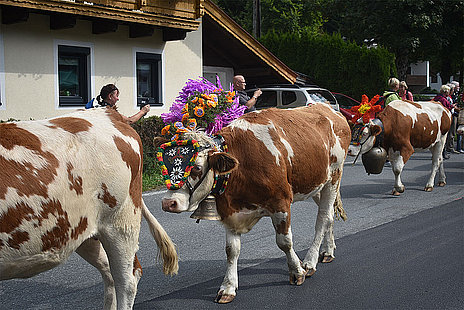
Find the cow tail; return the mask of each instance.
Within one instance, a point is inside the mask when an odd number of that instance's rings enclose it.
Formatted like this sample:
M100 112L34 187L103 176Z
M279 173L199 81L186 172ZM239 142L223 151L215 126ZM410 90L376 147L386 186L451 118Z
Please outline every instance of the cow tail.
M163 228L157 220L151 213L142 200L142 213L148 224L150 229L150 231L156 242L159 250L158 255L163 261L163 274L170 275L177 274L178 270L178 257L176 249L174 244L171 239Z
M338 186L337 192L337 196L334 203L334 209L335 217L338 219L342 218L345 222L347 219L347 215L343 207L343 206L339 189L339 187Z

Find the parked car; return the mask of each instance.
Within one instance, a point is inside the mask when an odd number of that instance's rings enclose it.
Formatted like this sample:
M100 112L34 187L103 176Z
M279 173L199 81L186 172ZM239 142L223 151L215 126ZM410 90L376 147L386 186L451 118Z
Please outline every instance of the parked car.
M339 111L349 120L351 120L355 114L350 110L353 106L356 106L361 104L360 102L344 94L340 93L333 92L332 94L335 96L339 105Z
M256 89L259 88L262 90L262 95L259 97L255 106L258 110L271 107L284 108L292 108L304 106L317 102L321 102L330 104L334 110L339 111L339 106L336 99L331 92L326 89L315 86L282 85L273 84L271 85L265 85L251 89L246 90L247 94L251 97Z

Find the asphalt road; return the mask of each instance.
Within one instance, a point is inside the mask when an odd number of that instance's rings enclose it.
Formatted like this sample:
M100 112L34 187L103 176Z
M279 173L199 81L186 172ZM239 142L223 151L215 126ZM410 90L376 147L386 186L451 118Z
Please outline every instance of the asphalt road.
M242 249L239 262L239 288L236 299L229 305L217 305L213 300L223 278L225 269L224 230L217 221L202 221L198 224L186 214L176 215L162 212L160 205L161 192L144 192L145 202L178 246L180 270L178 276L168 277L162 275L160 266L155 263L156 246L149 234L147 227L143 222L138 255L144 268L144 274L139 284L134 309L277 309L290 307L301 309L320 307L327 309L462 309L464 305L464 155L453 155L445 164L448 184L443 188L435 188L430 194L423 191L431 164L430 153L414 154L406 166L402 177L407 191L399 197L390 196L393 185L393 174L388 167L379 175L367 175L361 164L351 165L352 157L347 160L341 186L342 198L349 220L335 222L336 258L331 264L319 264L316 274L299 287L289 285L285 257L275 244L274 233L270 220L266 218L260 221L251 232L242 236ZM0 309L100 309L102 305L102 282L97 271L74 253L64 265L30 279L0 281ZM302 259L313 237L316 208L312 201L295 203L292 212L292 227L295 248Z

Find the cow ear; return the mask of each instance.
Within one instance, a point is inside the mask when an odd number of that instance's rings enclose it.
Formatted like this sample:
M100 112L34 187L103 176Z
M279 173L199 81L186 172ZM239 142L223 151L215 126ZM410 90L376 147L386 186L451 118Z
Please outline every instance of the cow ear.
M380 134L382 131L381 127L377 125L373 125L371 126L370 127L370 131L372 136L376 136Z
M239 164L238 160L234 157L226 153L222 152L215 152L211 151L209 154L208 159L208 163L212 169L216 172L220 174L226 174L231 172L237 168Z
M162 137L155 137L153 143L155 148L157 148L161 146L161 145L170 141L169 139Z

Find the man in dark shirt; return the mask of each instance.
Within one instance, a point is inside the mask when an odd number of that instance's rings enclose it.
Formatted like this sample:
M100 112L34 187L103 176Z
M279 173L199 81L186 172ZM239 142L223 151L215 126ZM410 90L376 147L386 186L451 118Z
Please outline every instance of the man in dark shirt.
M244 105L248 108L245 111L245 113L251 112L256 110L255 105L257 101L257 99L262 93L263 92L259 89L256 90L251 98L250 98L244 90L245 90L246 85L245 78L241 75L236 75L233 79L233 86L236 93L236 97L237 95L239 99L239 104Z

